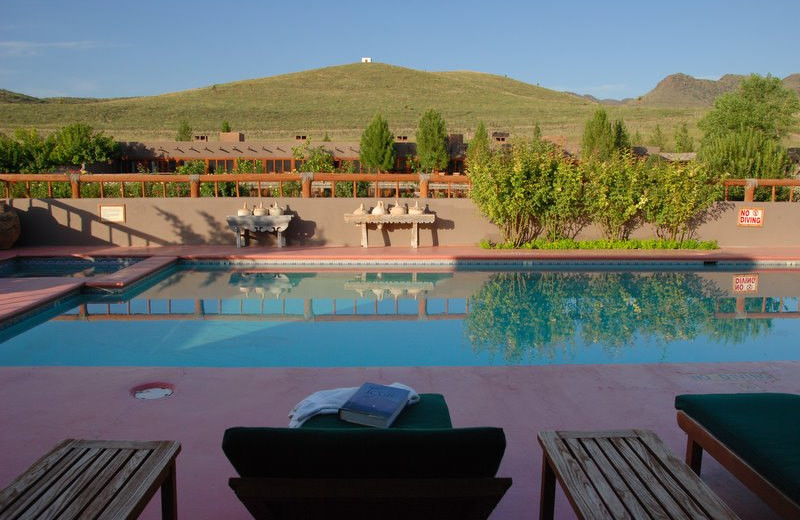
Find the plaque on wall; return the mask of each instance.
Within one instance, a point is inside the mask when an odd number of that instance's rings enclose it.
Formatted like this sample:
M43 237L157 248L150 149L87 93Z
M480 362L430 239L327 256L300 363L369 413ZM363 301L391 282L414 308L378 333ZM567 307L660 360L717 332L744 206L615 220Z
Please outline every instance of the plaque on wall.
M106 222L125 222L125 205L99 205L99 212L100 220Z

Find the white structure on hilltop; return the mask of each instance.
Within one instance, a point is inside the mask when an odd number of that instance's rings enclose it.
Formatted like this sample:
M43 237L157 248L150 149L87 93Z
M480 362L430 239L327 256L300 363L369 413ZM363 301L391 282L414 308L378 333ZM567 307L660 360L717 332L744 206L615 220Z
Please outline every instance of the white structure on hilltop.
M361 60L362 63L370 63L372 62L372 58L370 57L362 57Z

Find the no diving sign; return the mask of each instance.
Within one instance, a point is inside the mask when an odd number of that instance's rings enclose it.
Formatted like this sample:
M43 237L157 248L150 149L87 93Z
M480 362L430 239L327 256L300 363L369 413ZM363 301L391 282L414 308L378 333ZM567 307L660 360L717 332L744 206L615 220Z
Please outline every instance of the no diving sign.
M764 221L764 208L740 208L738 212L737 226L754 227L763 227Z
M738 274L733 276L733 292L758 292L758 274Z

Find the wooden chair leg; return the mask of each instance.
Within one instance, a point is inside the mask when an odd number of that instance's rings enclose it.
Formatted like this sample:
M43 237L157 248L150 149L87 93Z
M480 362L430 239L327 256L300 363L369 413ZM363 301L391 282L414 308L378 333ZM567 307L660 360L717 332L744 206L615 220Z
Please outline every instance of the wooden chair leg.
M556 481L555 474L549 464L547 456L543 455L541 482L540 501L540 509L539 520L552 520L554 516L555 488Z
M700 476L703 451L702 447L694 441L692 437L688 436L687 440L686 455L686 464L698 475Z
M177 498L176 493L177 489L176 484L176 465L173 463L170 467L169 472L161 486L161 497L162 519L167 520L177 520Z

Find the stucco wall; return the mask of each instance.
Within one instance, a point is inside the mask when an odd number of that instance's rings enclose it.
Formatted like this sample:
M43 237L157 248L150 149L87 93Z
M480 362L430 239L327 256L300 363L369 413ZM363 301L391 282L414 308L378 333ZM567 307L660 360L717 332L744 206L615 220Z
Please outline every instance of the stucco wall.
M234 238L225 221L225 216L233 214L246 201L249 207L258 203L258 198L169 198L165 199L14 199L10 201L20 214L22 233L17 245L89 245L110 244L130 246L188 244L234 244ZM800 246L800 203L751 203L733 202L719 205L713 215L698 228L697 237L705 240L716 239L721 246ZM360 229L343 221L343 214L352 212L362 201L368 208L375 205L376 199L313 199L289 198L277 201L295 215L287 233L287 245L359 246ZM427 199L428 208L438 216L435 226L420 226L420 246L474 245L482 239L499 240L498 229L483 218L469 199ZM370 245L407 246L410 242L410 226L400 227L393 225L382 230L370 229ZM746 228L735 225L738 207L759 207L765 210L764 226L760 228ZM125 205L126 219L124 223L100 222L98 206L102 205ZM269 234L256 234L250 246L273 244L274 236ZM599 230L589 227L581 233L580 238L600 238ZM642 228L633 233L637 237L654 237L652 229ZM271 204L276 199L264 199L264 204ZM384 199L386 205L394 204L392 199Z

